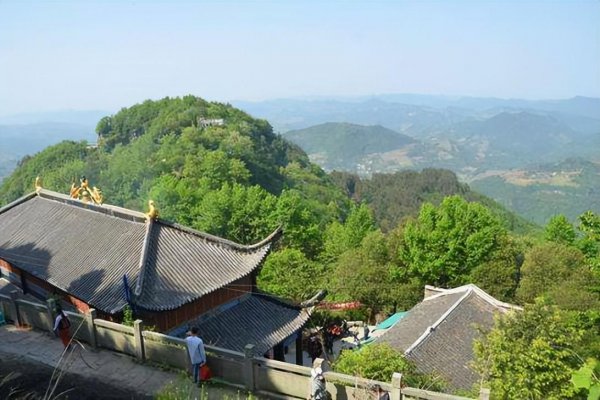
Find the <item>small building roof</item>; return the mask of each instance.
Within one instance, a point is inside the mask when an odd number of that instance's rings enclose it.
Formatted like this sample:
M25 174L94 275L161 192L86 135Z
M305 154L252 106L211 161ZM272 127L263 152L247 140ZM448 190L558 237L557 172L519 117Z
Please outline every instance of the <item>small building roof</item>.
M497 300L476 286L471 284L452 289L445 289L426 287L426 292L433 294L411 309L404 318L399 321L378 339L379 343L388 343L393 347L405 353L406 357L415 363L419 371L439 375L454 388L469 390L480 378L470 366L474 358L473 342L480 334L480 328L491 328L494 323L494 314L520 308Z
M310 310L292 306L266 295L258 294L252 294L243 297L224 307L222 311L202 316L190 324L198 326L200 336L206 344L225 348L244 353L244 347L248 344L253 344L255 354L260 356L299 330L307 321L310 315Z
M30 194L0 209L0 258L105 312L112 313L118 312L127 304L124 275L127 279L129 292L138 307L153 311L174 309L222 287L250 273L260 266L280 232L276 231L263 241L254 245L246 246L159 219L148 221L143 213L108 205L87 204L64 195L42 189L37 193Z

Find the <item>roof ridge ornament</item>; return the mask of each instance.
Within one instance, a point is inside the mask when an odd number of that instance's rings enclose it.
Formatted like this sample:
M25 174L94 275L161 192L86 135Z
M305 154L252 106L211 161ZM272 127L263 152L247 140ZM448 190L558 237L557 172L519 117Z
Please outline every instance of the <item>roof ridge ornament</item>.
M42 185L42 181L40 176L37 176L35 180L35 192L39 194L43 188Z
M146 218L148 220L154 220L158 218L159 212L157 208L156 209L155 204L153 200L149 200L148 203L149 210L146 214L145 212Z
M95 186L90 190L89 185L87 178L83 175L80 180L80 186L76 186L74 182L72 184L70 190L70 198L77 199L87 204L91 202L96 205L102 205L103 201L103 196L101 190Z

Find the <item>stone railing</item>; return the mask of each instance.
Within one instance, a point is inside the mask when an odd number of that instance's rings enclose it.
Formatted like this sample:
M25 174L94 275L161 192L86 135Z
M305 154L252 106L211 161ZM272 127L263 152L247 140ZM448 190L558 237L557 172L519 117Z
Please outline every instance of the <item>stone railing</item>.
M310 368L258 357L254 353L254 345L248 344L243 353L206 345L208 363L214 375L225 383L266 397L279 398L307 398L310 384ZM163 365L182 370L189 370L189 359L185 345L185 340L151 331L145 331L141 320L136 320L133 327L119 324L96 318L94 309L85 314L80 314L67 312L72 324L72 332L75 338L88 344L93 348L104 348L133 356L141 361ZM376 383L389 392L392 400L469 400L467 398L402 386L402 374L395 373L391 382L379 382L333 372L324 372L327 388L333 399L371 399L373 395L369 388ZM18 326L24 325L43 330L52 331L54 302L50 300L45 304L19 299L18 292L14 291L8 296L0 295L0 308L7 321L11 321ZM482 389L479 399L485 400L489 399L489 389Z

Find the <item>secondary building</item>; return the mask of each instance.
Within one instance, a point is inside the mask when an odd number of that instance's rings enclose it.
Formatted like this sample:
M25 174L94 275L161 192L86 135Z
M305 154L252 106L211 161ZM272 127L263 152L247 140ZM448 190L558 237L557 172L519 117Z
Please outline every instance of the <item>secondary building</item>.
M387 343L401 352L414 363L420 372L439 376L453 388L469 390L480 381L480 375L471 367L474 359L473 341L481 335L481 330L491 329L494 324L494 316L499 313L505 313L512 310L522 310L519 307L499 301L474 285L470 284L452 289L445 289L429 286L425 286L425 298L377 340L380 343Z

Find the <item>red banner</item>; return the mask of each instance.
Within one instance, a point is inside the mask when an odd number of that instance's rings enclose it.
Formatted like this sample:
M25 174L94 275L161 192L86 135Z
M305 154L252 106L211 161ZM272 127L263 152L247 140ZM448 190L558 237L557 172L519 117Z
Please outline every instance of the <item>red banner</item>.
M353 301L355 302L336 303L326 302L322 302L317 305L318 308L326 309L331 310L346 310L357 309L361 307L363 305L358 301Z

